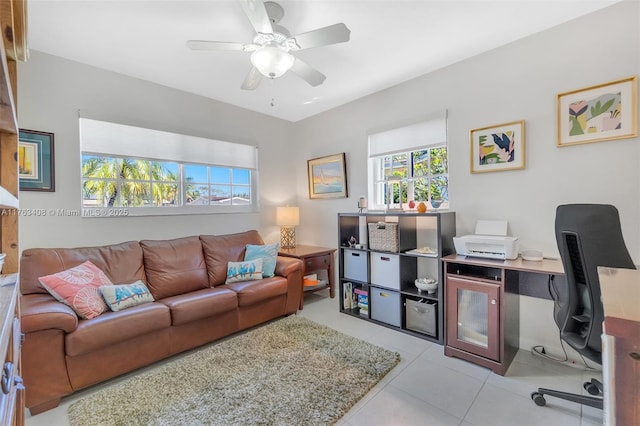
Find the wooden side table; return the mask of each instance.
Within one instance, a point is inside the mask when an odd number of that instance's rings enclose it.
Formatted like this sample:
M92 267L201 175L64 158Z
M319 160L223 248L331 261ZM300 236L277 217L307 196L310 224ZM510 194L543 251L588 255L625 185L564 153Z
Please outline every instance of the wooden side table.
M306 245L298 245L293 248L281 248L278 254L282 256L297 258L302 260L304 265L303 276L322 271L326 271L327 279L321 281L318 285L310 287L303 287L302 297L300 301L299 310L303 309L304 292L313 292L329 288L330 299L335 297L334 284L334 254L337 249Z

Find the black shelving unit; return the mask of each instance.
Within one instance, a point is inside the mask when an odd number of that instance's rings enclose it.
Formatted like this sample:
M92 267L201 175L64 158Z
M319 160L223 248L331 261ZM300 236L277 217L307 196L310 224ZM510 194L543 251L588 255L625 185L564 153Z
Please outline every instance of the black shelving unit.
M444 272L441 257L454 253L453 238L455 234L455 212L444 211L424 213L338 213L339 259L339 278L340 312L354 316L441 344L444 344ZM390 252L373 249L369 246L368 224L379 222L398 223L398 252ZM424 330L417 331L407 328L407 300L414 301L409 303L415 310L416 302L425 303L426 310L432 315L435 308L435 327L429 319L429 332ZM350 288L359 288L368 293L368 315L361 315L360 310L353 302L353 296L346 291ZM428 277L436 279L439 284L436 292L430 295L425 291L419 292L414 284L415 278ZM423 255L407 252L423 247L429 247L434 250L435 254ZM351 247L349 241L353 238L365 248ZM379 262L374 268L376 277L372 276L372 262ZM379 266L380 259L387 261L388 265ZM380 268L385 272L380 275Z

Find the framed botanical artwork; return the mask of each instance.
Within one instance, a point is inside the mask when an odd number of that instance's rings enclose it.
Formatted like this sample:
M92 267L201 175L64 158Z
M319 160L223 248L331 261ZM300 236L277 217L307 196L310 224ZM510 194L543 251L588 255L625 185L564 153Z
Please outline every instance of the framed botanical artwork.
M638 116L637 109L637 76L562 93L557 95L557 146L563 146L636 137Z
M309 195L309 199L320 199L345 198L348 196L347 187L347 183L345 153L341 153L334 155L308 160L308 173Z
M19 191L38 191L55 192L54 156L54 133L22 129L19 130L18 151L18 163Z
M471 161L470 163L471 173L478 173L521 169L525 168L525 129L524 120L506 123L470 130L470 149Z

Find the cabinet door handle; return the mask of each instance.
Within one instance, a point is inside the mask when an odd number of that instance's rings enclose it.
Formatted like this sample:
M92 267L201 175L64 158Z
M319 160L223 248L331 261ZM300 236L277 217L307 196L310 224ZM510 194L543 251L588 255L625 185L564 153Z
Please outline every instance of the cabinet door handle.
M388 257L381 257L379 258L383 261L390 261L390 258Z
M3 394L8 394L10 390L10 384L11 386L10 379L12 374L13 364L10 362L6 362L2 370L0 382L0 388Z
M380 292L379 293L380 297L389 297L389 294L388 293Z
M354 256L359 257L360 255L360 253L356 253L352 252L351 255Z

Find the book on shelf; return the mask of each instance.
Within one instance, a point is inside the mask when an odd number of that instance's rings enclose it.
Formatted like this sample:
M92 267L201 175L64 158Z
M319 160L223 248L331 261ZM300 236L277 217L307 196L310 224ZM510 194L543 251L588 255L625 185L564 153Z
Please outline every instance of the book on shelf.
M343 286L343 306L345 310L354 308L352 301L353 301L352 284L351 282L346 282Z
M358 295L358 300L357 302L358 306L363 305L368 306L368 296L364 295Z
M367 291L362 289L363 288L354 288L354 290L353 290L356 294L361 295L367 296Z

